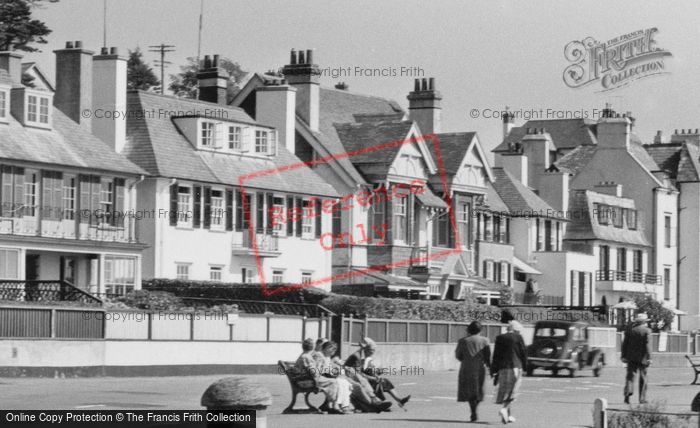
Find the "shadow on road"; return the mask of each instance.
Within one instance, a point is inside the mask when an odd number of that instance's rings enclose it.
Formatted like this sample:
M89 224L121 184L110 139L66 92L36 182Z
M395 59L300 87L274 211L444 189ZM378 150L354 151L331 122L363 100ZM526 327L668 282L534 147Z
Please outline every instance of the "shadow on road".
M380 421L403 422L417 422L429 424L456 423L463 424L470 423L465 420L451 420L429 419L412 419L374 419L372 420ZM490 424L487 422L475 422L471 424Z

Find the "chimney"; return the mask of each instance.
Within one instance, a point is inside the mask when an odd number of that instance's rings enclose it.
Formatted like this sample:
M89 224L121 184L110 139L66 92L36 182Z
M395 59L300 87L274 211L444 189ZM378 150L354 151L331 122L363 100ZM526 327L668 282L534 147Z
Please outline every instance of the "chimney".
M299 51L292 49L290 53L290 64L285 65L282 71L286 79L293 87L297 89L296 98L296 112L307 123L311 130L315 131L319 131L320 78L321 72L318 65L313 62L314 59L313 50Z
M279 141L284 144L288 151L295 154L295 114L296 108L297 88L284 84L271 84L258 87L256 90L255 99L256 104L255 109L256 114L255 119L262 124L274 127L278 130Z
M514 114L508 111L508 110L507 106L502 116L503 128L503 139L505 139L509 134L514 126Z
M60 110L70 118L91 132L91 115L82 115L83 110L92 111L93 75L93 52L82 48L82 41L66 42L66 48L54 51L56 58L56 89L54 97L54 106Z
M594 190L599 193L610 195L618 197L622 197L622 185L618 184L614 182L600 182L594 186Z
M563 172L544 172L539 175L538 180L538 195L551 206L555 209L564 212L568 212L569 208L569 173Z
M497 159L497 163L496 167L501 167L511 174L526 186L529 186L528 157L522 154L512 154L500 153Z
M661 130L657 130L657 132L655 136L654 135L653 143L656 144L663 144L663 135Z
M126 112L127 106L127 59L119 55L116 47L111 48L103 47L99 55L93 56L93 86L92 105L96 112L105 111ZM117 152L122 152L126 141L126 128L127 122L126 118L117 118L107 117L103 114L95 114L92 123L92 133L108 144Z
M441 104L442 94L435 89L435 78L423 79L415 79L414 84L414 91L410 92L407 98L409 101L409 118L417 123L422 134L441 133Z
M537 189L541 187L539 181L539 177L551 166L550 154L554 147L550 134L543 128L534 128L530 134L524 136L521 141L522 151L525 156L527 156L529 162L528 181L528 185Z
M200 70L197 74L199 93L198 100L210 102L223 105L227 105L227 91L229 75L224 69L219 67L219 55L210 56L206 55L203 61L200 65Z
M630 145L631 122L628 118L617 115L612 115L609 117L604 117L599 120L597 124L597 133L598 147L610 149L628 149Z
M22 55L13 51L2 51L0 54L0 68L6 70L9 75L14 83L19 84L21 83L22 71L22 67L21 63Z

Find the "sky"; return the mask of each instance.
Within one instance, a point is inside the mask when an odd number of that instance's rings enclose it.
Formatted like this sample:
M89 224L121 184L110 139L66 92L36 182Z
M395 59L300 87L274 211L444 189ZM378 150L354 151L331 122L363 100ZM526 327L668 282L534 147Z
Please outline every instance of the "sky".
M340 80L349 84L350 91L393 99L406 108L414 77L434 77L442 97L443 132L476 131L488 151L502 141L502 122L493 114L508 106L511 111L531 111L556 114L594 114L608 102L619 112L631 111L636 119L635 132L647 143L659 129L667 136L676 129L700 128L700 24L700 1L657 2L653 1L557 1L373 0L368 1L310 0L286 1L254 0L204 0L204 11L201 54L218 54L236 61L247 71L275 70L288 62L290 49L315 49L315 61L323 69L352 67L352 74L335 79L323 75L321 85L332 86ZM563 50L569 42L590 37L602 41L653 27L657 28L656 45L673 54L665 59L665 73L635 81L624 87L602 93L598 83L579 88L569 88L561 78L568 63ZM200 0L107 0L107 45L119 47L121 53L140 45L142 50L161 43L175 45L175 51L165 59L173 63L165 74L177 72L187 57L196 56ZM82 40L86 48L98 51L103 39L103 0L61 0L34 11L53 31L47 45L40 45L41 53L26 54L25 61L36 61L49 76L54 77L54 49L64 48L66 40ZM395 70L397 75L379 76L356 72L356 68ZM424 75L400 75L401 67L423 69ZM153 64L157 54L147 52L144 58Z

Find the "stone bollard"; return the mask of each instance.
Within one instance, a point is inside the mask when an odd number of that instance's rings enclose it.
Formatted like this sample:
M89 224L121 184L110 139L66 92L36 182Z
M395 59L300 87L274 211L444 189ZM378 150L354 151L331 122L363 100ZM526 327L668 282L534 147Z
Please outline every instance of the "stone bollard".
M603 398L597 398L594 402L593 420L593 424L594 428L608 428L607 415L607 400Z
M698 412L698 425L700 428L700 393L698 393L694 398L692 402L691 403L691 411L696 412Z
M208 411L229 410L255 410L256 416L256 428L266 428L266 410L272 403L270 392L265 388L243 377L229 377L220 379L209 386L202 396L201 401L201 405L207 408ZM209 423L208 426L224 427L225 426L233 426L233 424L217 423Z

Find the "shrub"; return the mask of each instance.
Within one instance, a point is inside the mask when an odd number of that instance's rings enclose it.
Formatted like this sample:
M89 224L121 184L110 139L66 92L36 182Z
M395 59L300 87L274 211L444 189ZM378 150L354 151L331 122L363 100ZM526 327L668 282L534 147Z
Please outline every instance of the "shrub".
M651 295L645 295L643 296L637 296L634 300L639 312L643 312L647 314L649 318L649 325L653 332L657 332L669 329L675 316L671 310L663 307L662 303L653 298Z
M621 412L613 411L608 413L608 428L637 428L641 427L648 428L691 428L697 426L695 422L691 423L691 418L695 416L690 414L686 416L676 416L661 414L665 409L665 402L661 401L653 401L649 403L636 406L632 406L630 411Z

